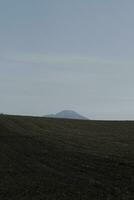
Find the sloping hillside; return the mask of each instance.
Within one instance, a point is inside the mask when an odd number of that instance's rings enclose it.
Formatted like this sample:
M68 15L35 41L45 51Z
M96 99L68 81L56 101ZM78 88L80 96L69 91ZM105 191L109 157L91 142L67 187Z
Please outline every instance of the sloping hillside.
M134 122L112 122L88 121L56 119L51 119L35 117L25 117L1 115L0 118L0 199L5 200L42 200L46 199L53 200L74 200L87 199L96 200L100 199L105 200L120 200L134 199Z

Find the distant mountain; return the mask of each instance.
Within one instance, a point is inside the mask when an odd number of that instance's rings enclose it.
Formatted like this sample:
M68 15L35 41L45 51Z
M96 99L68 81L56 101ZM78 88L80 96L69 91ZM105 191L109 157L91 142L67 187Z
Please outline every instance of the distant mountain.
M46 115L45 117L56 118L71 119L76 119L87 120L89 119L85 117L74 111L70 110L64 110L55 114Z

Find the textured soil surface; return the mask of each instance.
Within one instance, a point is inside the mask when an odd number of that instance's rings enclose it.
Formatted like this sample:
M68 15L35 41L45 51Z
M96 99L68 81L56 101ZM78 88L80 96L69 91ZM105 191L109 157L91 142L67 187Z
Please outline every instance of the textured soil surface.
M16 116L0 115L0 199L3 200L74 200L72 199L81 200L123 200L134 199L134 122L118 122L71 120L42 118L40 117L24 117Z

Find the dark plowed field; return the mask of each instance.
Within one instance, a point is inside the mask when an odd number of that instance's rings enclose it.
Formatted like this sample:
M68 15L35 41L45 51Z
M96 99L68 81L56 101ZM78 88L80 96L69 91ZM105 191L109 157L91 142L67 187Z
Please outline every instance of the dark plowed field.
M51 119L35 117L25 117L1 115L0 118L0 200L85 200L127 200L129 199L134 200L134 122L115 122L93 121L66 120L60 119Z

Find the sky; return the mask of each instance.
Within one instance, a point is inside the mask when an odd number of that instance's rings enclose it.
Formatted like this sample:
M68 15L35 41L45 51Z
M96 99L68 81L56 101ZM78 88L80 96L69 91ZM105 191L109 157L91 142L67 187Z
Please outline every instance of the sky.
M133 24L134 18L134 0L51 0L0 0L0 113L23 115L35 115L40 116L65 110L74 110L82 114L91 119L122 120L134 120L134 28Z

